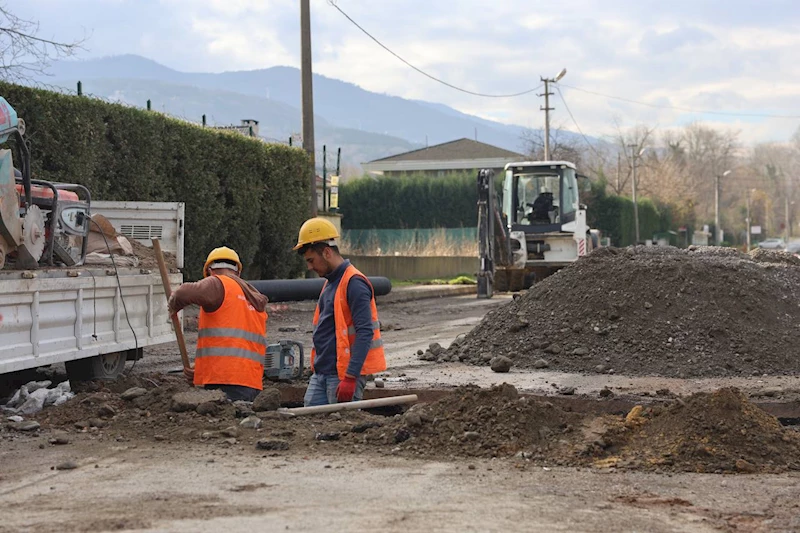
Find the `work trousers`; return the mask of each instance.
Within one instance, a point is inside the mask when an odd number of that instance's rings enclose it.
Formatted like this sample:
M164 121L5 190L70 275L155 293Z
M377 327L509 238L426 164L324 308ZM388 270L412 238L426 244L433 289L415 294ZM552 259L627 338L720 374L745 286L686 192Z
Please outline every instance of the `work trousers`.
M336 391L340 381L337 375L326 375L314 373L311 377L309 383L304 399L304 406L308 407L338 403L336 395ZM366 385L366 377L360 376L356 381L356 389L353 397L353 401L360 401L363 397L363 391Z

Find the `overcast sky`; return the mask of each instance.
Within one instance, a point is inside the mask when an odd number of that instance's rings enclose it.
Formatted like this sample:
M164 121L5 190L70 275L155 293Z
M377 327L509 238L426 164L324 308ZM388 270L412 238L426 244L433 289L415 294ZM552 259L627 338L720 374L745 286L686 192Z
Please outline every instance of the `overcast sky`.
M424 70L455 85L482 93L512 93L538 86L540 74L552 77L563 67L569 69L561 90L583 132L598 136L614 132L615 119L624 127L640 124L669 128L699 120L740 131L743 142L786 140L799 128L800 119L728 117L640 106L581 92L569 86L657 105L730 112L800 116L800 0L790 0L538 0L336 0L339 6L391 49ZM86 58L126 53L139 54L181 71L215 72L263 68L278 65L299 66L299 0L13 0L5 4L20 16L40 20L42 36L65 39L88 34ZM324 0L311 0L314 69L317 73L351 82L372 91L446 104L462 111L503 122L539 127L543 121L540 98L533 94L515 98L483 98L463 94L419 75L378 47ZM553 125L575 130L575 126L556 95Z

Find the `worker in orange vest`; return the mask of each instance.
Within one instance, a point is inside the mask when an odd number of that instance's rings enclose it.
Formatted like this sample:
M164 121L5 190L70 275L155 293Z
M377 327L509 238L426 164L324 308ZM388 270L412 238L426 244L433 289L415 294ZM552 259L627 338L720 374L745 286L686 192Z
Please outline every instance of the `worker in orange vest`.
M300 228L297 245L293 248L305 259L308 268L326 279L314 314L311 358L312 374L304 399L305 406L312 406L362 400L367 375L386 370L386 364L373 288L367 278L340 254L337 239L341 236L330 221L317 217L306 221Z
M183 283L169 298L169 312L174 315L188 305L195 304L200 306L197 349L194 368L184 369L184 373L188 380L196 386L222 390L231 401L241 400L253 401L263 387L262 380L266 347L267 298L240 277L242 266L238 254L230 248L220 247L210 252L203 268L204 279L195 283Z

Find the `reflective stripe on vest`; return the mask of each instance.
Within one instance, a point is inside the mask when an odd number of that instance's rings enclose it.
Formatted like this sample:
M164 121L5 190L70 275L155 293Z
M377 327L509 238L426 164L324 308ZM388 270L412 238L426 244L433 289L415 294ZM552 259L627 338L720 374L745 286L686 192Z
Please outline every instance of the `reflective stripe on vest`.
M219 309L210 313L201 308L198 332L197 348L195 358L195 377L194 384L200 386L212 384L227 385L239 385L258 389L262 389L263 368L266 349L266 312L255 310L246 297L243 289L235 279L225 275L216 276L224 285L224 299Z
M262 354L241 348L206 347L208 348L201 348L196 351L196 359L212 356L219 357L237 357L251 360L263 365L265 356Z
M346 330L346 334L350 335L354 335L356 332L356 330L354 326L349 326ZM372 327L373 331L375 330L379 330L380 328L380 321L373 321L372 323Z
M205 328L198 332L198 339L212 337L227 337L240 338L246 341L259 343L260 344L266 346L267 342L264 335L253 333L248 331L235 328Z

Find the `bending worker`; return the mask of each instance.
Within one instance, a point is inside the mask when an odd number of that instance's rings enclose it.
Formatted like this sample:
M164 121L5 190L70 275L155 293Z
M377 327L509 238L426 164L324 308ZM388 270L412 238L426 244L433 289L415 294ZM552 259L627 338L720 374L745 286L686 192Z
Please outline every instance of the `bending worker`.
M262 380L266 347L267 298L240 277L242 266L238 254L230 248L222 247L210 251L203 269L204 279L195 283L185 283L172 293L169 303L169 313L175 314L190 304L200 305L197 348L194 369L184 369L184 374L195 386L222 390L231 401L241 400L253 401L263 387Z
M386 370L386 364L373 288L368 279L340 254L337 242L339 233L331 222L322 218L311 218L302 225L295 250L304 257L308 268L326 279L314 313L311 360L312 374L304 400L305 406L315 406L362 399L367 375Z

